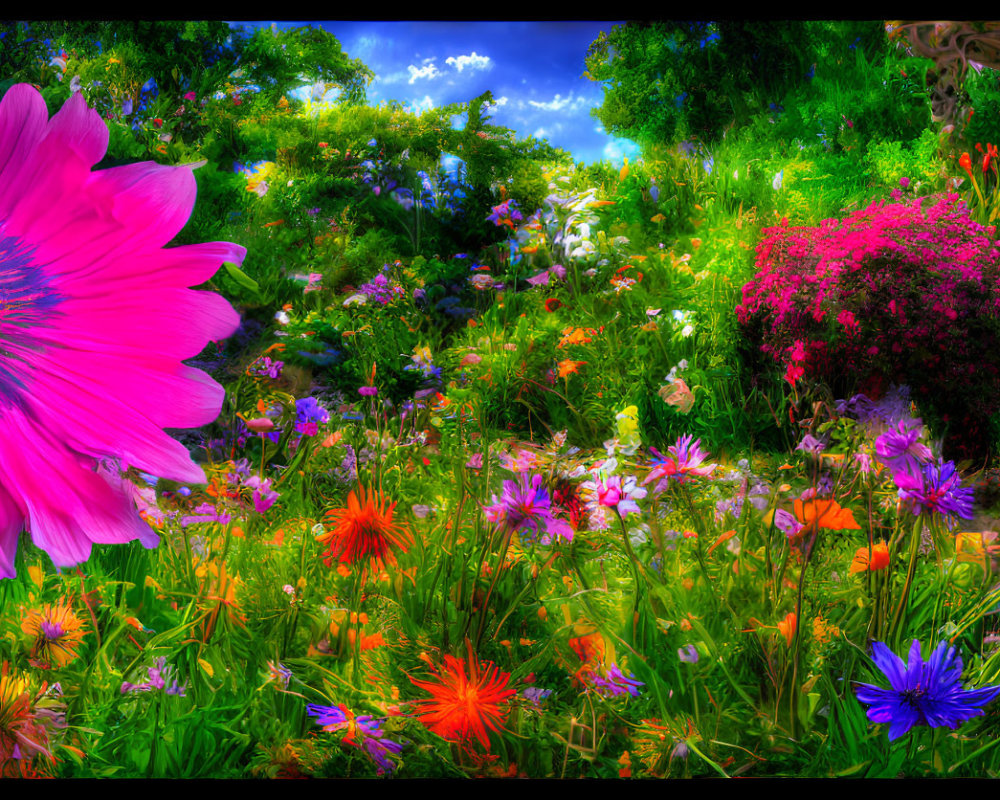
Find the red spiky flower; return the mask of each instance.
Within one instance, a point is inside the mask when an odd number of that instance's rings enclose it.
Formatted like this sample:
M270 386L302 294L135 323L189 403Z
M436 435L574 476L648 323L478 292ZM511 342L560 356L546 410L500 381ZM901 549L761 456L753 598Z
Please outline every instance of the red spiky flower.
M346 507L329 510L325 516L327 531L318 537L318 541L330 545L324 561L329 566L334 559L346 564L366 563L373 569L383 570L385 566L397 563L394 550L405 552L414 543L406 524L393 521L394 502L386 506L385 498L375 489L367 491L360 485L357 491L349 494Z
M479 663L467 639L468 659L458 659L446 654L444 668L440 671L431 665L434 680L422 681L410 678L414 685L432 694L432 698L415 702L420 720L428 729L445 739L467 743L474 736L487 751L490 745L486 729L502 732L506 711L500 707L508 698L516 694L515 690L505 688L511 676L499 670L493 662Z

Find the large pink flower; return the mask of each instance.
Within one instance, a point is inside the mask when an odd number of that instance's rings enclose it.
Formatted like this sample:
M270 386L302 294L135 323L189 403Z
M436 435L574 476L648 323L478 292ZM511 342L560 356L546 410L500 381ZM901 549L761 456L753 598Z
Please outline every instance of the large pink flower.
M50 120L43 97L29 85L14 85L0 100L0 474L0 577L13 577L18 535L25 528L59 568L88 560L93 543L124 543L138 538L150 546L157 538L139 516L132 493L104 465L109 460L181 482L204 482L205 476L184 447L162 429L202 426L217 417L225 391L205 374L180 362L198 354L208 342L230 336L240 317L220 295L186 288L208 280L224 261L241 263L246 249L226 242L164 248L188 221L197 191L192 169L147 162L91 172L107 150L109 132L103 122L77 93Z

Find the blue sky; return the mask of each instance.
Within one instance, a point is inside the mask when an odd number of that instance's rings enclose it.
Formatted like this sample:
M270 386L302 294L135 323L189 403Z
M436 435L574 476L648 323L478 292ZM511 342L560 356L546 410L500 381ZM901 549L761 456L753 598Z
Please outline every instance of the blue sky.
M609 32L614 22L582 21L554 22L495 22L277 21L279 28L310 24L323 27L337 37L348 56L361 59L377 76L367 89L368 102L374 105L390 100L398 100L413 111L470 100L489 89L496 100L490 123L514 129L521 137L534 136L570 152L577 161L611 160L620 163L623 155L638 156L638 148L631 142L609 136L589 111L603 99L600 85L584 78L586 49L602 30ZM246 23L270 27L271 22Z

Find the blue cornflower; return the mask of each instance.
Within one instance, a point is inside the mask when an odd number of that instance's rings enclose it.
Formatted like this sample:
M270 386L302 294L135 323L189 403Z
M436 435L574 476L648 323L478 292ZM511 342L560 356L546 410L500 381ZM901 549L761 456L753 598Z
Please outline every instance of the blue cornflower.
M859 684L856 693L859 701L869 706L868 717L872 722L890 722L889 741L899 738L915 725L956 728L959 724L975 716L985 715L982 707L996 698L1000 692L1000 686L989 686L972 690L965 690L959 682L963 668L962 660L953 647L948 647L947 641L940 642L926 663L922 660L920 642L913 639L907 665L882 642L872 643L872 659L889 680L892 689L885 689L869 684Z

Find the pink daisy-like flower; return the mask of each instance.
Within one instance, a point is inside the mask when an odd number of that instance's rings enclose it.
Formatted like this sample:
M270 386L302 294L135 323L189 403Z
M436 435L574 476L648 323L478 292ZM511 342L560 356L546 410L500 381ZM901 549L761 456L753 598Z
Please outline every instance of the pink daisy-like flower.
M192 169L145 162L92 172L108 146L108 128L78 92L50 120L43 96L30 85L11 86L0 102L0 406L2 482L0 486L0 576L13 577L18 534L24 527L59 568L88 560L93 543L122 543L137 539L152 547L158 538L139 516L132 495L96 467L105 458L183 483L204 483L205 476L184 447L162 429L199 427L217 418L225 391L204 373L180 363L198 354L208 341L230 337L240 317L220 295L186 288L206 281L224 261L241 263L246 249L230 243L208 243L164 249L189 219L197 189Z
M637 480L633 475L623 479L619 474L606 477L602 469L592 479L581 484L587 499L586 505L589 513L602 512L604 508L614 508L622 518L631 513L642 513L636 501L646 496L647 490L638 486Z
M643 482L643 486L663 478L673 478L682 483L688 476L709 476L718 465L712 464L701 466L708 455L700 447L701 439L692 443L693 435L678 437L676 444L668 447L668 456L665 457L654 448L650 448L656 457L649 474Z

